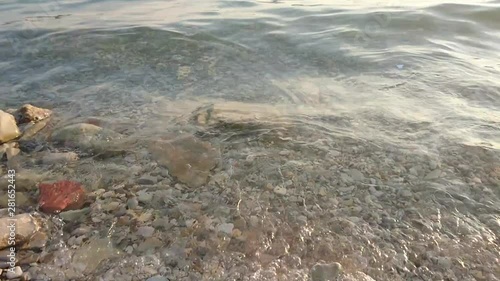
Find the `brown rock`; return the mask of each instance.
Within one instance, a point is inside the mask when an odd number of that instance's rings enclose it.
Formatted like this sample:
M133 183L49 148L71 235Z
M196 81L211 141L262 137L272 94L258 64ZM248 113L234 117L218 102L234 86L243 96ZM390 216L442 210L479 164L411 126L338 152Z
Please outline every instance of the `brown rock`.
M80 183L70 181L61 181L53 183L43 183L39 184L40 193L39 198L39 206L42 211L46 213L58 213L67 210L74 210L82 208L86 200L85 191Z
M14 115L18 124L22 124L32 122L37 122L47 118L51 116L52 115L52 111L50 110L36 107L30 104L25 104L14 113Z
M186 136L164 141L156 141L151 145L150 150L154 158L162 165L166 166L170 174L177 178L180 182L184 183L190 187L199 187L206 183L208 179L211 170L216 167L219 155L216 149L212 147L210 143L199 140L192 136Z

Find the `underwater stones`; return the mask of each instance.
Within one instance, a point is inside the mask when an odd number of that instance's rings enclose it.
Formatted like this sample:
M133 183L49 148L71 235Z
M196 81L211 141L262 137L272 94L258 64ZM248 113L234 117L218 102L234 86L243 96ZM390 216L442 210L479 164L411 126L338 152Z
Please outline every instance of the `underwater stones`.
M437 169L430 172L430 173L426 175L424 179L427 180L431 180L439 178L441 176L442 172L440 169Z
M166 166L170 174L176 178L181 182L193 188L199 187L207 183L210 171L216 167L219 155L216 149L212 147L210 143L199 140L192 136L185 136L174 139L158 141L154 142L150 147L153 158L160 164Z
M42 211L46 213L58 213L65 210L74 210L79 209L85 204L85 191L80 183L70 181L61 181L53 183L43 183L39 184L40 193L39 198L39 206Z
M68 152L58 153L48 152L43 155L42 159L42 163L50 165L55 164L64 164L72 162L77 161L79 158L77 154L73 152Z
M85 150L93 150L102 151L108 142L114 140L119 139L121 135L113 131L90 124L82 123L72 124L57 130L52 134L51 139L56 142L64 144L71 147L79 148Z
M0 143L4 143L8 141L12 140L16 138L21 134L19 129L16 123L14 116L8 113L1 110L0 111Z

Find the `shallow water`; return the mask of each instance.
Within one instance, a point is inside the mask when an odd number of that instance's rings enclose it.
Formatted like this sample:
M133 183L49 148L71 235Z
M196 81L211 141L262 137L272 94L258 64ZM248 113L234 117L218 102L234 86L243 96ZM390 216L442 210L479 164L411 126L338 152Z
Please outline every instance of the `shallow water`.
M53 109L62 124L97 116L128 137L121 145L134 159L119 157L101 160L84 154L74 167L53 167L29 164L27 169L52 173L52 178L74 176L94 190L127 182L157 169L154 159L147 156L146 143L170 135L192 133L217 147L221 154L209 184L200 191L180 188L170 190L176 180L166 183L164 203L143 204L144 209L180 222L176 229L197 242L205 240L206 258L199 260L176 253L181 247L197 252L190 239L173 239L166 230L160 235L167 245L154 252L165 260L173 250L186 267L166 265L169 270L195 272L207 280L305 280L311 266L320 261L341 263L348 273L363 272L378 280L499 280L498 260L500 221L500 2L496 1L344 1L88 1L4 1L0 2L0 108L16 108L26 102ZM198 107L219 102L239 102L233 111L248 112L247 103L255 112L279 110L266 124L238 124L201 128L185 119ZM248 228L241 226L245 238L219 241L195 226L189 227L185 222L200 217L220 223L242 219L247 226L256 216L260 221ZM136 238L111 237L119 251L137 243ZM92 224L106 233L114 222L105 218ZM181 207L200 199L201 210L184 211ZM274 186L284 186L293 191L282 198ZM449 257L463 261L444 266L439 257ZM102 277L110 266L111 262L95 273ZM420 252L435 246L433 254ZM139 279L155 275L142 272ZM128 196L138 189L123 191ZM126 260L123 266L137 262Z

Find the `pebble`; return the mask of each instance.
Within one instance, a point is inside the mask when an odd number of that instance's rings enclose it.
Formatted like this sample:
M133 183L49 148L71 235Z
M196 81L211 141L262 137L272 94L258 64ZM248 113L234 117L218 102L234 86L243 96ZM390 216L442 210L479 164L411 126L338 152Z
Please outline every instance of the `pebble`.
M256 227L258 226L260 221L258 217L253 215L253 216L250 217L249 222L250 226L252 227Z
M143 191L141 191L137 193L138 197L138 201L144 203L148 203L152 200L153 196L153 194L149 192Z
M431 170L435 170L438 166L438 162L434 160L432 160L429 162L429 166Z
M331 150L327 155L327 156L332 157L337 157L341 155L341 152L340 152L336 150Z
M134 209L138 207L139 203L139 202L136 197L131 197L133 198L128 199L127 204L128 209Z
M227 234L232 235L233 227L234 229L234 224L230 223L221 223L217 228L219 232L222 232Z
M22 276L23 272L20 266L15 266L13 270L8 269L6 275L7 279L13 279L18 278Z
M273 192L279 195L286 195L287 193L287 192L286 188L280 186L276 186L273 191L275 191Z
M342 181L346 183L350 183L354 181L353 180L348 174L343 173L342 172L340 176Z
M337 279L340 275L342 272L342 267L340 263L334 262L335 263L328 264L324 264L318 263L313 266L310 273L312 281L332 281L337 280Z
M158 275L156 276L151 277L147 279L145 280L147 281L167 281L169 280L165 277Z
M71 210L62 212L59 214L62 219L67 222L83 221L83 220L89 212L90 214L90 208L82 208L84 209L76 210Z
M155 230L155 228L150 226L141 226L143 227L139 227L136 233L137 233L137 235L147 238L152 236Z
M348 171L349 176L354 180L356 181L360 181L364 180L365 177L364 176L359 170L355 169L352 169Z
M442 173L440 169L435 169L437 170L434 170L428 174L426 175L424 179L429 180L431 180L439 178L441 174Z
M56 164L64 164L69 162L73 162L79 159L78 155L77 154L73 152L55 153L49 152L42 157L42 162L45 164L51 165Z
M148 175L144 175L146 176L143 176L136 181L138 185L152 185L156 183L157 183L158 179L156 177Z

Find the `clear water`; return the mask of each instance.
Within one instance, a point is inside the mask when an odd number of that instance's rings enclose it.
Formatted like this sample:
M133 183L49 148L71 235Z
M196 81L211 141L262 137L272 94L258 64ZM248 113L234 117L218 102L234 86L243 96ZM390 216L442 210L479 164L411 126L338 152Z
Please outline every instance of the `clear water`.
M212 177L225 177L225 188L210 183L202 195L204 201L230 208L232 219L258 217L262 227L248 230L248 240L241 242L213 242L205 260L193 272L209 280L304 280L315 262L340 262L348 273L362 271L379 280L498 280L500 213L500 1L326 1L219 1L117 1L95 0L23 1L5 0L0 3L0 108L7 108L29 103L53 109L58 119L68 123L96 115L124 131L133 141L125 146L130 153L143 155L143 144L166 133L195 132L199 129L191 123L176 122L201 105L229 101L278 107L287 118L257 129L243 127L244 134L224 127L196 133L222 150L220 162ZM96 181L103 178L117 184L130 180L130 163L118 158L103 160L85 157L72 168L30 167L60 176L72 175L96 189L110 187ZM283 199L263 187L266 183L285 186L287 171L293 183L294 195ZM367 181L341 181L350 168L362 171ZM433 258L417 262L418 251L436 242ZM180 201L173 204L144 206L164 215ZM438 255L462 260L447 268L438 263ZM377 204L365 203L365 196L386 191ZM203 215L217 220L220 209L204 208ZM437 167L445 173L438 179L423 177ZM99 222L103 232L112 226L112 219ZM188 202L201 194L183 190ZM419 198L405 197L397 190L409 190ZM382 223L369 215L374 212L384 213ZM402 226L396 230L384 224L384 219ZM136 165L147 167L153 163L147 157ZM308 218L306 226L295 220L300 214ZM173 251L170 244L156 253ZM438 275L426 277L424 267ZM128 243L117 243L119 250L124 251ZM187 267L197 263L186 256ZM408 177L415 166L416 178ZM182 221L196 216L183 214ZM327 195L316 194L324 187ZM95 275L104 276L105 267Z

